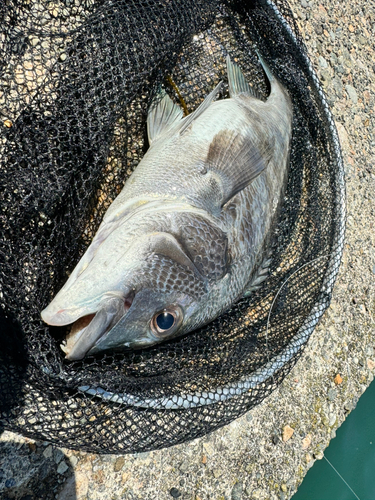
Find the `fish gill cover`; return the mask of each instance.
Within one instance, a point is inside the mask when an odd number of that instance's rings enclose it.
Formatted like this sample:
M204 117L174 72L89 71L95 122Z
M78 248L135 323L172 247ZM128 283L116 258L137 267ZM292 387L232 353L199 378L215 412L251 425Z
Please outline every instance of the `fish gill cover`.
M328 307L343 248L345 209L345 195L339 140L323 93L313 70L287 3L281 0L225 1L192 1L58 0L48 3L37 0L9 0L0 4L1 85L0 100L0 187L0 386L1 426L38 439L47 440L66 447L107 453L144 451L176 444L203 435L233 420L263 400L292 368L324 310ZM147 150L146 119L151 100L161 85L177 105L184 104L191 113L220 81L224 81L222 97L229 97L225 61L227 55L241 67L246 79L265 100L269 90L255 50L260 53L289 94L293 104L293 129L288 182L279 221L271 240L272 260L268 277L257 291L240 301L212 323L188 335L147 349L124 352L109 352L68 363L59 347L68 330L45 325L39 314L65 282L92 239L106 211Z

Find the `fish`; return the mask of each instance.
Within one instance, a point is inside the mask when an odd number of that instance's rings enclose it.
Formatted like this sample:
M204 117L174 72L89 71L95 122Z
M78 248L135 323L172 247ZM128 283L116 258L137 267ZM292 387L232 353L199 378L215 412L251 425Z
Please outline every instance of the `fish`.
M189 333L217 318L237 301L261 286L267 277L270 259L268 246L282 203L288 175L293 112L291 100L286 89L274 76L263 58L257 54L269 83L270 91L266 101L247 82L239 66L226 56L229 98L217 99L224 82L219 83L193 112L184 117L182 109L163 91L151 104L147 119L149 148L115 200L110 205L94 238L65 284L41 314L43 321L54 326L73 326L61 346L67 360L74 361L109 350L145 348Z

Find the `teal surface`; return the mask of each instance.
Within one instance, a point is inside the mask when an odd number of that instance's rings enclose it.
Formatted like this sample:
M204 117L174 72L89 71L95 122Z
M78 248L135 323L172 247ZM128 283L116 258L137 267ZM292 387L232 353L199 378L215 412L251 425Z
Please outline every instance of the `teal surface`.
M324 458L315 462L314 466L310 469L297 492L291 500L357 500L375 500L375 380L361 397L356 407L337 431L336 436L325 451L325 456L354 492L352 492L349 488Z

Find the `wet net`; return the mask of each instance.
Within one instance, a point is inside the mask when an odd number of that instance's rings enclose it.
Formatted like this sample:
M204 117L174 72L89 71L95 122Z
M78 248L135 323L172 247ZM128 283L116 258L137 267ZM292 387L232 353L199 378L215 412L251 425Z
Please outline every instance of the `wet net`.
M2 426L25 435L77 449L111 453L137 452L169 446L203 435L235 419L268 396L290 370L329 303L343 248L345 194L339 143L330 112L288 5L283 0L268 1L112 0L9 0L0 3L1 84L0 103L1 154L0 266L0 406ZM221 97L228 97L225 58L228 53L241 67L247 80L266 98L268 87L255 51L255 45L291 95L294 111L289 179L280 218L272 240L272 262L269 277L257 292L233 305L232 309L205 327L185 336L149 349L92 356L78 362L67 363L59 346L67 331L46 326L39 315L66 280L93 237L106 210L147 149L146 128L147 111L156 88L161 85L178 105L182 96L190 113L221 80L225 82Z

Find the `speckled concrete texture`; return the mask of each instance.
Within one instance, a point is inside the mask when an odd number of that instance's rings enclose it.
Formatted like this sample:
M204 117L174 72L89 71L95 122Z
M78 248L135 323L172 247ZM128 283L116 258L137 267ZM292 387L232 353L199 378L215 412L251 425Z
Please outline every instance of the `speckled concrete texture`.
M337 126L342 146L347 186L348 225L344 256L331 305L313 334L300 360L278 389L263 403L241 418L211 435L173 448L136 455L117 456L113 455L100 456L57 449L47 443L35 442L5 431L1 438L0 497L30 500L34 498L68 500L130 499L231 500L286 500L291 498L314 461L323 457L324 450L373 378L375 367L375 233L374 198L375 186L374 131L375 99L375 54L373 50L375 34L375 1L363 2L289 0L314 65L323 83Z

